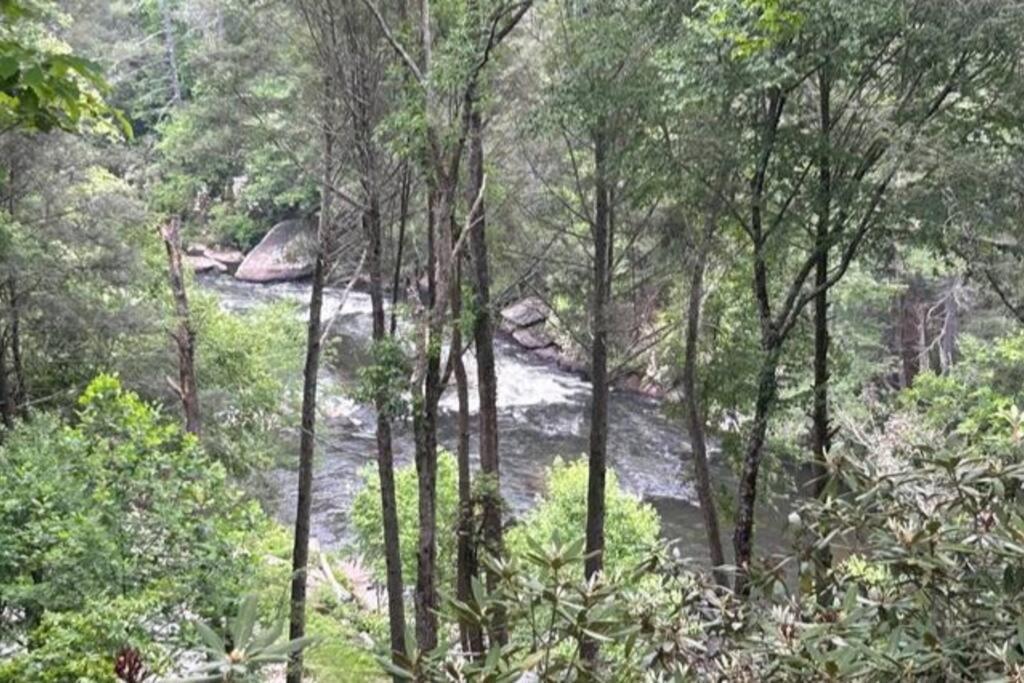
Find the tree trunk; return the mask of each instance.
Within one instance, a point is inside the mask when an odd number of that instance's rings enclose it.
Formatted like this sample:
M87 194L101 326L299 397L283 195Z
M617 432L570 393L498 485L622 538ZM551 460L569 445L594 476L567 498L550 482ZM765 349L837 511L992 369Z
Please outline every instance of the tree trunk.
M14 427L15 406L11 391L8 374L7 363L7 336L6 329L0 333L0 416L6 429L10 429Z
M940 367L942 374L948 374L952 369L956 359L957 345L960 327L958 306L956 296L958 283L954 282L944 295L943 302L943 324L939 338L939 347Z
M312 494L318 376L321 348L321 317L328 256L331 252L331 195L330 186L333 180L334 160L334 134L330 126L329 104L332 93L330 79L324 79L324 136L321 202L316 244L316 255L311 287L303 384L297 501L292 568L289 639L304 638ZM287 683L301 683L303 672L303 651L299 650L290 656L287 669Z
M702 395L696 379L696 361L703 293L703 285L710 235L708 233L699 246L692 268L687 314L685 353L682 382L685 398L685 409L692 447L693 464L698 497L708 541L709 554L716 581L721 585L727 585L728 578L721 569L725 564L718 519L708 465Z
M419 539L417 553L417 579L414 597L417 643L421 651L429 651L437 646L439 596L436 583L436 501L438 404L441 391L441 350L444 321L449 309L442 305L442 293L447 285L447 258L450 254L450 195L447 187L439 189L433 188L428 197L428 258L427 329L422 354L423 372L422 385L415 388L416 393L413 420L418 488Z
M195 368L195 334L191 323L190 312L184 278L182 262L182 249L180 235L180 219L174 216L160 230L167 251L170 287L175 304L177 323L176 331L172 335L177 345L179 373L179 380L176 388L183 407L186 432L200 436L201 426L199 399Z
M737 572L733 589L738 596L745 597L749 594L749 574L752 555L752 544L758 473L767 434L768 419L777 397L777 369L782 345L772 339L762 345L763 357L759 374L754 418L743 462L737 497L738 509L733 541Z
M456 265L456 274L453 280L451 305L453 321L451 352L458 398L457 439L458 486L459 504L456 591L458 600L468 603L472 597L471 581L477 573L475 538L475 524L470 463L469 404L468 378L462 356L463 349L460 320L461 314L461 269ZM477 656L483 651L482 633L476 625L460 618L460 640L464 652Z
M471 96L469 100L473 108L470 114L467 189L466 195L468 211L471 212L469 240L474 268L474 295L475 305L473 325L474 342L476 351L479 412L479 454L483 482L481 486L483 540L487 553L499 557L503 549L497 395L497 378L494 348L494 328L490 286L489 259L486 235L486 213L484 199L479 196L484 182L484 156L482 122L475 98ZM499 612L492 622L489 635L493 641L503 645L507 642L507 631L503 614ZM488 573L488 587L493 589L498 578Z
M594 135L595 187L595 211L593 227L594 250L593 265L591 374L592 392L590 423L586 539L585 577L589 580L603 570L605 509L605 488L607 457L609 385L608 381L608 310L610 291L611 216L610 191L607 174L607 143L603 131ZM592 666L597 658L597 642L586 638L582 644L582 655Z
M917 325L918 341L917 345L918 359L918 372L923 373L932 370L931 363L930 347L928 335L929 309L929 305L925 302L921 302L917 307Z
M404 599L395 483L393 446L391 417L388 413L388 399L382 386L375 397L377 457L382 512L388 603L390 642L393 655L406 653ZM376 344L384 343L389 337L386 330L382 278L382 232L379 200L374 192L369 199L369 211L363 216L369 250L369 269L373 324L373 339Z
M830 342L828 312L829 305L827 283L829 275L829 259L831 230L832 171L830 158L831 104L831 76L826 63L819 75L819 121L822 149L818 163L819 179L815 245L816 255L814 284L818 291L814 299L814 336L812 434L812 458L808 469L806 494L818 499L825 495L828 481L826 459L831 443L831 429L828 396ZM815 589L818 601L823 605L831 601L827 575L831 565L831 549L827 545L814 553Z
M397 306L401 289L401 276L408 218L411 181L408 165L403 163L401 178L399 217L399 230L392 282L390 328L390 335L395 336L397 329Z
M15 277L11 276L8 281L10 316L9 342L14 380L11 394L13 407L18 415L23 419L28 419L28 388L25 374L20 333L20 295Z

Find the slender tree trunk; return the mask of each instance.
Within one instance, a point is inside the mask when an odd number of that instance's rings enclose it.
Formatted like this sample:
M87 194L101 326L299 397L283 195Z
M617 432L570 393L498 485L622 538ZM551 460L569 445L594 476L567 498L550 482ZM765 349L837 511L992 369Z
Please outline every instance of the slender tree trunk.
M759 374L754 418L743 462L737 497L738 509L733 541L737 572L733 590L744 598L749 592L749 574L751 561L758 472L767 435L768 420L777 397L777 369L782 345L772 339L762 343L762 359Z
M473 331L476 354L479 413L479 454L483 483L480 487L483 511L483 541L487 552L497 558L503 550L503 540L497 395L497 377L494 347L494 328L490 286L489 261L486 233L486 212L484 199L480 196L484 181L484 160L482 118L474 94L468 98L472 107L470 114L467 188L466 197L468 210L471 214L469 239L474 269L474 309ZM494 642L505 644L508 638L504 615L500 611L492 621L489 635ZM488 587L493 589L498 578L488 573Z
M703 294L703 284L710 238L710 234L706 234L698 247L692 267L689 297L686 316L687 320L684 364L682 382L685 395L685 409L692 447L692 454L697 491L707 537L710 558L716 580L720 585L727 585L727 576L720 568L725 565L725 561L712 485L709 472L702 395L696 377L696 362Z
M298 489L292 567L289 638L294 639L305 637L307 573L309 556L310 524L315 443L315 433L318 375L320 361L323 295L330 251L332 223L330 186L333 180L334 160L334 134L331 129L330 104L332 93L330 79L324 79L324 136L321 203L316 243L316 256L311 287L301 413ZM303 652L299 650L290 656L287 671L287 683L301 683L303 672Z
M23 419L28 419L28 387L24 367L20 332L21 328L20 297L16 280L13 276L9 278L8 285L10 300L10 338L9 342L11 353L12 369L14 377L14 384L12 394L12 401L18 415Z
M388 399L382 387L375 398L377 416L376 423L377 460L380 483L388 602L390 642L393 655L406 653L403 579L402 574L395 482L391 415L388 414ZM369 267L374 343L384 343L389 337L386 329L382 278L382 232L379 199L373 192L369 199L369 210L364 217L369 249Z
M178 217L172 217L160 230L167 251L170 287L175 304L177 323L176 331L172 335L175 341L178 355L179 377L177 389L183 408L186 431L199 437L201 430L200 408L195 368L195 334L192 326L182 264L182 249L180 235L180 221Z
M929 307L927 303L923 302L917 305L917 325L918 341L917 345L918 359L918 373L924 373L932 370L931 363L930 346L928 337Z
M0 416L6 429L10 429L14 427L15 406L10 387L7 364L7 348L8 346L6 329L0 332Z
M457 449L459 510L457 555L456 593L459 600L467 603L472 599L471 581L477 574L474 513L470 461L470 430L468 377L462 357L463 349L460 320L461 314L461 269L457 264L452 286L451 301L453 323L451 347L450 351L452 359L458 399ZM460 639L464 652L478 655L484 650L481 630L473 623L460 619Z
M948 291L944 294L943 303L943 325L939 337L940 369L943 374L948 374L952 369L956 359L957 343L960 328L959 313L956 295L958 283L954 281Z
M828 482L826 458L831 447L832 429L829 417L828 392L829 371L828 352L829 348L828 297L829 256L832 220L832 189L831 132L832 128L831 97L831 76L827 62L819 74L819 132L822 137L818 163L818 206L815 230L815 243L814 286L819 290L814 299L814 406L812 412L811 444L812 456L808 474L807 494L817 499L825 495ZM820 603L824 605L831 601L831 594L828 588L828 571L832 564L832 551L827 546L814 553L815 592Z
M23 419L27 417L28 394L21 346L20 325L20 294L16 275L12 269L4 284L7 290L9 320L7 334L7 342L11 355L11 370L13 374L13 385L8 384L8 397L12 415L19 414ZM8 176L9 193L8 198L8 210L11 221L16 221L18 204L16 188L17 174L14 163L9 167ZM47 213L49 208L47 203Z
M607 174L607 142L603 131L594 135L595 185L595 211L593 229L594 248L593 265L591 374L592 392L589 446L589 466L587 507L585 576L589 581L604 568L605 488L607 457L609 387L608 382L608 310L610 294L611 213L609 184ZM596 662L598 646L593 639L583 639L582 648L583 658L592 665Z
M392 282L391 302L390 331L391 336L395 336L397 329L397 306L401 289L401 276L408 218L409 214L409 205L411 182L410 172L407 164L403 164L401 175L399 218L399 230Z
M415 455L418 485L419 538L417 553L417 579L414 597L417 643L421 651L429 651L437 646L439 596L436 583L436 488L437 466L437 418L442 379L441 367L442 339L447 307L442 305L442 293L447 286L447 258L450 254L450 195L447 187L433 187L428 197L428 294L426 338L421 352L424 364L422 384L415 399L413 425L416 444Z
M767 117L764 122L761 153L751 181L750 216L749 230L753 248L753 291L756 304L760 334L761 365L759 370L754 420L748 438L737 492L737 517L733 534L734 562L737 568L733 590L743 599L749 594L754 520L757 491L757 478L767 434L768 420L777 398L777 372L783 340L779 330L780 324L772 317L763 221L763 202L766 179L786 98L776 86L768 89L765 100Z

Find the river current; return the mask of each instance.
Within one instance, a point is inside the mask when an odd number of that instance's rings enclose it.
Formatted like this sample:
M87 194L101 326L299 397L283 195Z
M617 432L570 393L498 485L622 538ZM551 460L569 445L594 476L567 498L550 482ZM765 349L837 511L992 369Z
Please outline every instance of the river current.
M324 305L324 321L334 317L327 354L319 379L318 448L313 484L312 533L324 547L341 547L350 537L349 508L362 482L362 470L376 461L373 408L355 402L346 390L355 380L358 368L366 363L371 334L371 306L368 294L352 291L345 300L343 290L327 288ZM587 451L590 385L581 378L533 356L507 339L496 341L502 493L513 515L523 515L542 493L546 469L556 457L579 458ZM669 418L660 401L613 389L609 411L609 464L627 491L651 503L661 515L663 537L678 541L682 552L700 560L706 556L702 518L693 486L690 442L678 419ZM250 284L225 276L198 278L203 289L217 296L224 308L241 313L265 302L294 300L305 314L310 290L308 283ZM294 522L297 473L294 467L274 469L269 475L274 506L282 523ZM453 387L442 397L439 437L441 446L454 449L457 405ZM412 462L413 444L410 424L395 424L395 448L397 464ZM733 479L712 442L709 467L714 481L731 489ZM476 411L475 360L470 350L466 358L473 415ZM472 419L471 445L476 462L476 419ZM768 538L777 538L777 528L764 529Z

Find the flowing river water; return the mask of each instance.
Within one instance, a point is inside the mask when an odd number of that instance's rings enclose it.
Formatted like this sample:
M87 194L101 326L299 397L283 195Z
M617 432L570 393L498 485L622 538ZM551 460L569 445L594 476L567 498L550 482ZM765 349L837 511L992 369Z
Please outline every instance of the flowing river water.
M330 288L325 292L324 321L336 315L319 380L318 447L313 483L312 534L326 547L340 547L350 539L349 508L362 483L362 468L374 464L376 451L373 409L355 402L346 390L355 380L358 369L366 363L371 334L371 306L368 294L352 291L344 301L341 289ZM557 456L569 460L587 453L590 385L581 378L534 356L505 338L496 341L502 493L514 517L526 512L543 492L545 470ZM693 487L690 442L678 419L668 418L660 401L613 389L609 411L609 464L626 490L651 503L661 515L663 537L678 541L682 552L699 560L707 556L701 513ZM202 287L217 296L225 309L240 313L267 302L290 300L307 310L310 288L308 283L251 284L223 276L198 278ZM294 523L297 473L294 467L274 469L270 474L272 502L282 523ZM440 445L454 449L457 405L453 387L442 397L439 430ZM395 425L395 449L398 465L413 461L411 424ZM781 542L778 515L767 515L760 524L760 547L778 547ZM733 479L712 442L710 469L715 484L726 484L731 492ZM470 350L465 361L470 379L471 410L476 411L475 361ZM471 443L476 447L476 419L472 419ZM730 547L727 535L722 542Z

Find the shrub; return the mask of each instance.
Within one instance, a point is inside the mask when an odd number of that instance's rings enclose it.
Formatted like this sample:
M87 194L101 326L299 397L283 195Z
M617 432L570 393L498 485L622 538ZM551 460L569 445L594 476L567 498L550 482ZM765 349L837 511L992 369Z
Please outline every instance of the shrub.
M98 376L81 395L76 424L63 424L56 416L41 414L10 432L0 451L0 592L0 639L29 640L28 664L59 650L92 651L83 660L66 665L89 667L92 656L110 656L109 645L126 637L133 624L156 630L175 621L174 613L184 610L207 616L229 612L240 587L250 580L256 562L247 548L268 524L259 509L230 484L225 468L202 451L195 439L130 392L124 391L113 376Z
M573 538L585 525L588 466L584 460L568 462L557 459L547 473L546 493L522 522L506 534L506 544L511 555L522 557L527 549L527 537L542 542ZM610 569L626 567L646 556L657 543L660 525L656 510L621 489L614 472L609 472L606 484L606 566ZM442 581L450 581L454 575L457 540L456 530L458 513L457 466L455 457L446 451L439 454L437 486L438 564ZM365 484L355 498L352 514L357 546L371 564L378 578L384 577L384 554L378 478L375 465L364 469ZM418 500L416 470L411 464L396 470L396 488L403 573L406 583L415 579L418 534Z
M457 538L455 533L458 511L457 466L455 456L445 450L438 453L437 489L438 567L440 585L446 585L453 578ZM352 520L356 535L356 545L379 578L385 577L385 570L379 476L375 464L363 469L364 485L355 498L352 511ZM415 580L418 537L418 485L415 467L411 464L396 469L395 480L403 577L407 584Z
M284 402L290 382L299 375L302 355L302 331L294 305L287 303L262 306L241 315L222 310L213 296L199 295L192 298L192 309L197 338L196 364L204 419L203 443L208 451L226 465L231 473L243 475L265 468L278 443L277 439L285 422Z
M548 468L545 494L536 507L527 514L521 523L508 532L506 542L510 555L522 558L528 548L528 539L542 543L565 541L576 537L586 526L587 510L588 465L585 458L567 462L559 458ZM606 483L605 540L605 566L607 570L624 569L635 564L648 555L657 542L660 530L660 521L654 508L622 490L614 471L609 470Z

